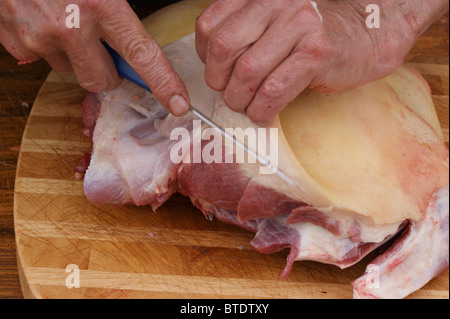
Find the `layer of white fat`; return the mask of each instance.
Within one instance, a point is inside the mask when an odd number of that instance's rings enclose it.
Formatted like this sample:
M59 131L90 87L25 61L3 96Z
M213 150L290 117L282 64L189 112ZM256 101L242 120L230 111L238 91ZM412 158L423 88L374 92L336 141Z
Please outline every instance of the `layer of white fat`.
M364 216L350 212L340 210L334 207L327 208L319 208L317 209L330 217L330 219L337 221L339 225L343 237L347 237L354 231L353 227L357 226L359 231L358 236L361 242L370 243L379 243L384 242L387 237L397 233L402 222L380 225L374 225L369 219Z
M398 232L400 228L401 223L397 223L377 226L364 222L358 215L335 211L331 208L323 208L319 209L326 214L333 220L339 223L340 234L334 234L322 226L313 224L309 222L303 222L292 224L288 226L299 233L299 242L297 243L298 253L296 260L317 260L326 263L337 263L346 259L348 253L362 243L373 243L381 245ZM359 233L359 240L356 241L351 238L352 227L355 227L355 221L358 225ZM285 226L287 219L287 215L275 218Z
M372 226L361 223L361 242L354 242L345 229L346 226L350 225L350 219L342 218L340 225L342 229L341 234L336 235L321 226L306 222L296 223L288 226L298 232L299 236L296 246L298 253L295 260L311 260L333 264L342 268L346 268L359 261L359 259L347 263L345 260L349 257L349 252L356 248L361 244L366 243L375 243L374 249L381 245L398 232L400 224L396 224L381 226ZM287 216L275 217L281 224L286 224Z

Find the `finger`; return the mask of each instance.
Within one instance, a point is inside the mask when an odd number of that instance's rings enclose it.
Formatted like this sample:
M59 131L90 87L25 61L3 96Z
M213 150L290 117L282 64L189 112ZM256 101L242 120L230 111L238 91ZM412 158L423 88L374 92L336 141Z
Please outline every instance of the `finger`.
M250 0L216 0L198 17L195 28L196 46L197 52L200 58L204 62L206 62L207 49L210 36L216 27L219 25L229 17L243 8L248 4Z
M264 81L246 111L247 114L254 122L264 124L270 124L278 113L290 102L296 98L311 82L315 75L317 70L314 63L309 59L301 52L294 52L273 71Z
M176 73L159 45L146 31L139 19L125 1L114 2L111 6L108 0L108 6L104 15L100 22L101 35L128 63L140 76L152 91L159 102L175 115L184 115L189 109L189 97L184 84Z
M303 36L304 30L301 28L290 27L297 24L294 15L290 17L286 16L276 20L262 36L262 37L240 56L234 66L231 77L224 92L224 97L225 101L230 108L238 112L244 111L253 99L260 86L264 80L280 63L286 59ZM291 32L286 32L286 30L291 30Z
M247 50L249 46L259 39L268 27L274 18L274 11L256 2L252 2L247 6L221 24L212 34L209 40L207 52L205 74L205 81L211 88L217 91L224 91L229 80L235 63L241 54ZM255 25L255 21L259 21Z
M15 58L19 60L19 64L29 63L30 62L35 61L40 59L40 56L32 52L19 43L17 36L13 35L7 30L0 26L0 42L9 53Z
M68 74L69 73L74 73L74 71L66 54L62 52L54 52L43 57L53 69L59 72Z
M63 46L74 72L80 85L89 92L98 93L107 90L116 89L120 82L116 69L111 57L96 36L85 36L84 39L73 40L68 44L64 44ZM83 42L83 46L79 44Z

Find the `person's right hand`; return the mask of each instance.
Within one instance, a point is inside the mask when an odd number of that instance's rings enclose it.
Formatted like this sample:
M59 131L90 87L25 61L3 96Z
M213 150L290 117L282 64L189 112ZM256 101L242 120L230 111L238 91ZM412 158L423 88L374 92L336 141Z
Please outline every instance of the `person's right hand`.
M142 78L151 89L158 100L175 115L182 115L189 110L189 96L183 83L174 70L158 44L146 31L143 25L125 0L106 1L96 0L74 0L70 2L80 7L80 28L66 28L66 21L66 7L69 3L65 0L0 0L0 41L9 53L19 60L19 64L30 63L39 59L45 59L55 70L65 73L75 73L80 85L87 90L95 93L116 88L120 83L113 61L101 43L103 39L123 57Z
M448 0L411 1L383 0L334 1L330 0L216 0L197 18L196 31L196 46L199 56L205 64L205 81L213 89L222 93L228 107L237 112L246 113L255 123L270 124L284 107L308 87L325 94L338 94L390 75L401 65L420 34L438 17L448 10ZM369 28L367 24L369 5L376 5L380 12L381 28Z

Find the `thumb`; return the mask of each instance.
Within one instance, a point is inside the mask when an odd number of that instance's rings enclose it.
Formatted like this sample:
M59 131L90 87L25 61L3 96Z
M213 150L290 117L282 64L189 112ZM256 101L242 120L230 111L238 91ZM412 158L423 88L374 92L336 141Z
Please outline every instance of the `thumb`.
M146 83L160 103L165 107L173 114L179 116L183 115L188 112L190 103L188 94L184 84L175 71L159 45L147 32L141 22L133 11L125 1L115 1L112 3L108 1L108 6L104 6L101 18L99 24L101 35L108 43L112 47L117 51Z

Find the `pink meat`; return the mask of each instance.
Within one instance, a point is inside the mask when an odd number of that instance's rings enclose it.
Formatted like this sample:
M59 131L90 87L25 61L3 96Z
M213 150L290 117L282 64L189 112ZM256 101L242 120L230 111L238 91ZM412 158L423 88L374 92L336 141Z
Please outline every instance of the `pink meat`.
M373 261L368 267L364 275L352 283L355 298L403 298L423 286L433 278L445 270L449 265L449 201L448 193L448 186L439 191L431 201L427 211L419 221L411 223L390 249Z
M177 176L178 190L181 194L195 198L200 198L214 206L233 211L237 211L239 202L249 182L250 178L242 174L237 164L215 163L208 164L202 163L187 163L182 165Z
M127 82L118 92L100 97L102 106L98 113L98 117L93 136L94 147L91 162L85 176L84 183L85 194L90 201L99 205L122 205L126 204L143 205L151 205L155 210L165 202L176 189L176 174L180 164L176 164L171 161L169 151L174 142L158 133L154 125L156 121L167 116L168 112L161 108L155 111L142 109L138 111L149 113L144 115L131 108L120 99L132 101L136 91L141 93L140 89ZM97 103L91 103L93 97L89 95L84 104L84 112L93 115ZM148 96L143 102L157 104L156 100ZM91 124L91 116L84 116L89 119ZM146 146L147 140L153 141ZM112 129L111 122L116 124ZM89 109L90 105L94 110Z
M273 189L263 186L252 180L238 164L192 163L192 160L174 164L170 158L171 147L178 142L169 139L170 131L175 127L184 127L192 130L191 119L173 119L152 97L143 97L144 101L138 105L137 93L143 93L130 84L126 83L114 93L98 96L99 101L89 94L83 104L84 122L93 141L94 147L90 161L84 182L86 197L94 203L101 205L151 205L154 210L161 206L175 191L188 196L194 205L200 209L207 218L215 217L223 222L235 225L256 234L250 245L262 253L271 253L285 249L290 249L285 269L280 273L282 278L287 277L295 260L313 260L345 268L355 264L375 249L392 238L396 232L377 243L365 242L361 238L364 225L356 218L348 225L344 225L338 220L314 207L291 198ZM448 187L438 198L447 196L447 214L443 210L442 200L437 200L435 205L431 205L421 221L411 223L409 227L387 252L373 262L379 269L381 290L369 289L370 272L353 283L356 297L402 297L423 286L428 280L448 266ZM333 242L333 247L318 244L316 236L319 230L324 241ZM427 253L427 260L421 264L422 255ZM413 272L402 270L413 267ZM151 105L147 109L141 105ZM414 280L406 276L414 276Z
M254 182L250 182L241 197L237 208L239 220L243 221L261 218L268 218L285 215L291 212L296 208L306 205L306 204L291 199L284 194L275 191Z
M214 216L221 221L228 224L234 225L252 232L254 233L258 232L259 225L258 221L254 220L244 221L246 222L240 222L237 217L237 213L235 212L226 210L222 208L213 207Z
M88 93L82 103L82 112L83 116L82 118L84 127L83 130L83 134L88 137L92 138L95 127L100 110L101 106L101 103L95 94L91 93ZM85 153L78 166L74 168L74 172L79 173L84 173L87 169L91 160L92 150L92 140L91 142L90 149Z
M292 268L292 266L298 255L299 245L301 238L301 234L293 229L286 226L274 219L264 219L259 221L258 226L258 230L255 237L251 242L252 247L259 251L259 252L268 254L280 251L286 248L290 248L290 252L288 256L286 265L279 278L287 278Z
M85 128L84 130L84 134L89 137L93 137L92 136L101 106L101 102L98 100L96 95L92 93L88 93L82 103L83 117L83 123Z
M309 223L317 225L326 229L331 233L338 236L341 232L340 226L338 221L332 219L327 215L308 205L304 205L293 209L287 221L287 224L305 223Z

